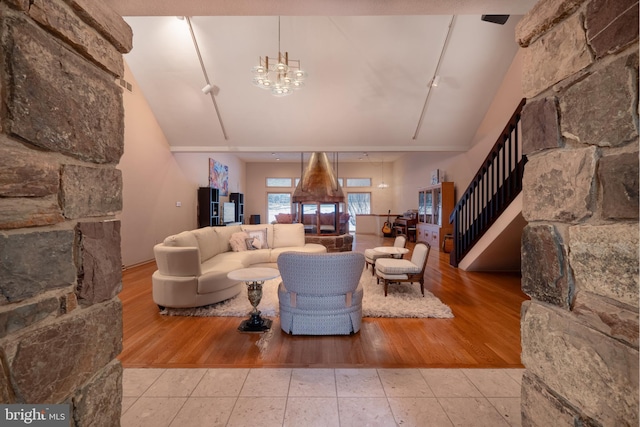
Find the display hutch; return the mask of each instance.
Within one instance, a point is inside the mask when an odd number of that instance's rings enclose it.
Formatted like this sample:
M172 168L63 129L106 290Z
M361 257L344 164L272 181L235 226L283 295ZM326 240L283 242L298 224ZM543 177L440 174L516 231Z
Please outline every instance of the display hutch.
M208 187L200 187L198 190L198 203L197 214L198 228L210 226L220 225L219 189Z
M434 248L441 249L445 235L453 233L453 225L449 223L449 217L455 206L455 190L453 182L443 182L438 184L432 185L419 190L418 201L418 213L417 236L417 241L424 241Z
M243 193L229 193L229 201L235 204L235 222L240 223L244 223L244 197Z

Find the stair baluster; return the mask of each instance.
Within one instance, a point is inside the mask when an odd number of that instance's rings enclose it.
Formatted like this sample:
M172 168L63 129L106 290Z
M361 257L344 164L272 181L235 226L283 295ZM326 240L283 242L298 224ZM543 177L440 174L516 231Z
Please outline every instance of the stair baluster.
M463 195L459 200L449 218L449 222L453 224L453 249L450 255L450 265L457 267L459 263L508 206L518 195L522 189L522 178L526 161L526 156L522 155L519 146L521 142L520 133L520 122L522 109L525 103L524 98L518 106Z

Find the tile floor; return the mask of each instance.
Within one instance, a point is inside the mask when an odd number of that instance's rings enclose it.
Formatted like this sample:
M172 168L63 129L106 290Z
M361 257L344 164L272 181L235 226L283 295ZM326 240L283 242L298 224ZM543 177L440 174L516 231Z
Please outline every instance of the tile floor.
M236 368L232 369L125 369L123 377L123 402L121 427L169 426L173 427L224 426L323 426L492 426L520 426L520 385L523 369L279 369L271 368L249 369Z

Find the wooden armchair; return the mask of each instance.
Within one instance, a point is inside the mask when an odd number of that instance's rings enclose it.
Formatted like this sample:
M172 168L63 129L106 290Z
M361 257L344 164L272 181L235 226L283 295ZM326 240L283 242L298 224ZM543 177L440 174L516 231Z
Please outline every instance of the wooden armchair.
M382 258L377 260L375 264L375 271L378 282L382 279L384 284L384 291L386 297L389 283L404 282L419 282L422 295L424 296L424 274L430 249L430 245L423 241L416 243L411 259L412 260L388 258Z

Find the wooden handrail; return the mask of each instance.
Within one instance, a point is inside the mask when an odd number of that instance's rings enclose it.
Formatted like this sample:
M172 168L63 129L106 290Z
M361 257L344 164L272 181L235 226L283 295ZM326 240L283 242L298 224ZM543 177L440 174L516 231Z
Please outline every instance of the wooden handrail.
M526 157L522 153L521 146L521 135L519 126L522 109L527 99L523 98L511 117L466 190L457 203L449 218L449 222L453 224L453 235L454 247L451 253L450 264L457 267L460 261L491 226L499 216L521 191L522 187L522 179Z

